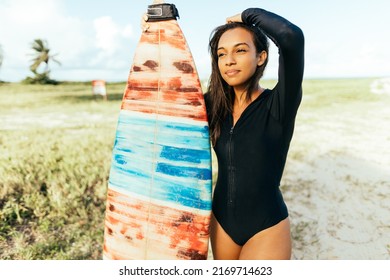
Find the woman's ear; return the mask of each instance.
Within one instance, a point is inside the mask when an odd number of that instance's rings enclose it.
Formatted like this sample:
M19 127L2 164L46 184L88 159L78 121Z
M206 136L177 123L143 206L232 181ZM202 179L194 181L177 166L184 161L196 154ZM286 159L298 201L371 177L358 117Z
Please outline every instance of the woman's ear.
M259 53L258 56L258 61L257 65L260 67L261 66L265 63L266 60L268 55L266 51L263 51Z

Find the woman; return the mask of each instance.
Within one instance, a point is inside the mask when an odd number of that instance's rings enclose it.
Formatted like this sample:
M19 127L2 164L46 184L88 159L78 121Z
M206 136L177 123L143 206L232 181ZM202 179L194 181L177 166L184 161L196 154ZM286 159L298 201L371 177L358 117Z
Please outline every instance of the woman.
M228 18L227 24L214 29L209 46L212 59L212 72L207 94L205 96L209 119L212 143L218 159L218 177L213 199L213 212L211 228L211 243L215 259L290 259L291 253L290 227L287 208L282 197L279 187L294 127L295 118L302 96L301 86L303 77L304 59L304 39L302 31L296 26L280 16L258 8L251 8L238 15ZM268 60L268 44L266 35L279 47L279 67L278 82L272 90L262 88L259 83Z
M290 259L291 255L290 227L287 208L282 197L279 187L294 127L295 119L302 95L302 85L304 62L304 39L302 31L296 26L280 16L258 8L251 8L238 15L228 18L226 24L215 29L210 40L209 46L212 59L212 73L205 97L209 120L212 143L218 159L218 178L214 192L211 227L211 241L214 259ZM267 36L279 47L279 71L278 82L272 90L262 88L259 83L268 61L268 43ZM144 31L148 31L147 14L142 18L141 25Z

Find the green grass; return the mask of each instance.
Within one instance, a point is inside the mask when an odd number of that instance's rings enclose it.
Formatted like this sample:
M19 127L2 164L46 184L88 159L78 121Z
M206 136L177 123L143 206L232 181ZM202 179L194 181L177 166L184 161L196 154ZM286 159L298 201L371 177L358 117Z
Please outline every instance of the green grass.
M107 84L108 101L93 98L90 83L65 83L55 86L9 84L5 83L0 86L0 259L101 259L106 191L117 119L125 83ZM378 97L368 93L371 79L349 80L308 80L304 82L304 97L301 110L308 109L325 108L330 105L344 104L348 102L375 102ZM271 87L274 81L265 81L264 86Z
M345 106L352 102L376 101L380 100L380 96L370 93L370 85L374 79L369 78L367 79L343 79L321 80L305 80L303 84L303 110L306 107L313 109L318 108L325 108L332 105L334 106L340 105Z
M29 86L17 84L2 84L0 88L0 118L2 122L0 140L0 259L101 259L102 239L106 189L117 117L125 84L107 85L110 99L106 102L92 97L90 84L69 84L57 86Z

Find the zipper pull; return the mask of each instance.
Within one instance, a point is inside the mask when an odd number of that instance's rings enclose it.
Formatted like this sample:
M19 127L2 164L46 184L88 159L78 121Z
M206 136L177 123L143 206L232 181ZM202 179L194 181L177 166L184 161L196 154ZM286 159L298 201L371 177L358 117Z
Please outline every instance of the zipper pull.
M233 134L234 126L232 126L230 130L230 134L232 135Z

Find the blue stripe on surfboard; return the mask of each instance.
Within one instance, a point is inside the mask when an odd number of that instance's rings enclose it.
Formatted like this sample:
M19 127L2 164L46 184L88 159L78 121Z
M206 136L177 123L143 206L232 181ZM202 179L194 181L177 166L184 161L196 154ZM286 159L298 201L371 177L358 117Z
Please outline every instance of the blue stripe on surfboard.
M211 163L210 148L210 144L208 138L208 130L205 138L204 126L200 124L198 128L189 128L190 124L172 125L173 120L167 121L158 120L157 126L159 134L155 136L155 131L151 125L150 115L141 114L129 116L125 114L120 115L114 147L113 156L118 155L126 154L126 157L138 159L149 159L153 161L157 159L167 161L172 161L183 166L193 166L209 168ZM186 148L182 148L185 141L192 144L185 147L197 147L196 149ZM177 127L186 127L186 132L184 135ZM150 125L145 128L144 124Z
M166 164L164 163L158 163L156 171L168 175L176 177L191 177L196 178L200 180L210 180L211 178L211 173L209 169L196 168L190 167L184 167Z
M209 139L209 131L207 123L197 122L182 123L179 118L176 122L174 117L172 117L167 120L160 118L156 122L156 117L151 114L138 113L129 114L125 111L121 111L118 122L116 138L133 139L141 138L142 141L151 142L157 141L156 143L169 146L172 142L178 147L196 147L204 149L210 149L208 137ZM158 133L157 139L155 139L156 130Z
M201 122L185 123L179 119L171 118L167 120L159 119L156 123L156 117L150 114L138 113L129 114L125 112L120 114L118 124L109 181L111 185L129 192L159 200L177 203L184 206L205 210L211 210L211 163L210 144L208 138L208 127ZM158 136L155 135L155 128L158 128ZM153 191L149 191L153 180ZM196 148L182 148L185 147L198 147Z
M158 200L170 202L189 207L204 210L211 210L211 190L210 186L211 182L209 181L203 183L200 181L195 186L193 181L188 180L188 183L183 182L177 183L172 179L168 180L165 178L157 176L159 174L154 174L153 181L153 190L151 193L150 190L152 177L144 173L140 173L126 168L125 170L116 166L111 168L110 178L109 183L119 189L123 189L124 191L133 193Z
M196 163L201 163L202 160L208 160L210 157L210 152L207 150L202 150L188 149L172 147L164 146L160 156L167 159L175 161L184 161Z

